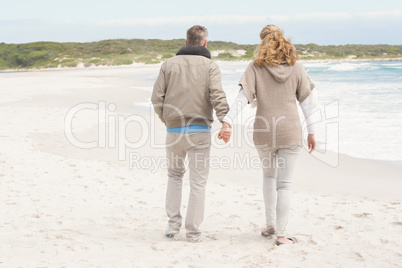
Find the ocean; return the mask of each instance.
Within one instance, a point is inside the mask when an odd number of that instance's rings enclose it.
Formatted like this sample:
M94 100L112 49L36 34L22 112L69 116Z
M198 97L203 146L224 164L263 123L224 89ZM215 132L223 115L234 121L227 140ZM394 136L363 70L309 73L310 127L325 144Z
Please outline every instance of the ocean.
M316 137L320 145L331 151L339 152L353 157L395 161L402 161L402 62L345 62L323 63L308 62L303 64L316 87L317 100L321 111L322 121L316 123ZM248 63L231 64L221 64L223 86L227 94L228 101L231 105L239 90L238 82ZM248 107L242 113L242 123L255 114L255 110Z

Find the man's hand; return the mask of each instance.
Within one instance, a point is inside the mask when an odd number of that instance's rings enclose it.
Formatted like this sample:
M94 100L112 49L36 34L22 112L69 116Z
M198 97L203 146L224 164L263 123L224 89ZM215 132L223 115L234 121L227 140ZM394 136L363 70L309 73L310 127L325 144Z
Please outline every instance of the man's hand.
M311 154L316 148L316 143L314 134L308 134L307 141L309 151L310 149L309 153Z
M218 135L218 138L221 139L226 143L228 142L231 136L232 132L231 126L227 122L223 122L222 127Z

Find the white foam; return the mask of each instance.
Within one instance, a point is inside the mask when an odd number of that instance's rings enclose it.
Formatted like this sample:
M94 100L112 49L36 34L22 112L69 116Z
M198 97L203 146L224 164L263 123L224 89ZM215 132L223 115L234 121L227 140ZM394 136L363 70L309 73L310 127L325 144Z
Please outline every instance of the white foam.
M134 86L130 86L127 88L133 89L137 89L145 91L151 92L153 91L153 87L142 87Z
M392 66L390 67L398 66L402 66L402 63L383 63L380 65L385 66Z
M310 62L312 63L306 62L302 64L304 65L303 66L307 68L320 68L327 67L331 64L329 63L316 63Z
M337 71L343 71L362 70L375 70L380 68L370 63L337 63L328 68L330 69L328 70Z

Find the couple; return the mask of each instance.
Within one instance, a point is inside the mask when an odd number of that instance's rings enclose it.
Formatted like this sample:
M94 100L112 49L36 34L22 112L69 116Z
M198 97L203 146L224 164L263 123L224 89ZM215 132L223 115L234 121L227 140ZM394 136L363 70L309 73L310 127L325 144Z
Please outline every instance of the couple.
M186 234L188 242L201 242L204 237L199 229L204 217L205 191L209 170L209 161L211 142L211 124L213 120L213 109L222 124L218 137L226 142L230 139L233 121L247 103L252 103L256 98L257 108L253 139L259 155L263 169L263 192L265 204L266 225L260 234L264 236L277 235L276 245L294 243L294 240L285 236L285 229L287 224L290 207L292 177L297 157L302 145L302 131L296 103L298 101L306 118L310 116L312 110L310 94L314 86L301 64L297 63L298 57L295 47L283 36L282 30L272 24L264 27L260 34L261 42L257 48L254 61L249 64L239 83L241 87L231 111L222 88L220 70L217 64L211 60L211 55L207 47L208 30L202 26L196 25L187 30L186 45L179 50L175 56L167 60L162 64L159 75L155 83L151 99L156 113L167 128L166 149L168 164L168 179L166 201L166 211L169 218L165 233L169 238L179 233L182 224L181 207L183 176L185 172L185 159L187 155L190 175L190 193L185 224ZM314 128L308 121L308 146L311 153L315 148ZM275 162L280 158L285 163L284 167L264 165L264 161Z

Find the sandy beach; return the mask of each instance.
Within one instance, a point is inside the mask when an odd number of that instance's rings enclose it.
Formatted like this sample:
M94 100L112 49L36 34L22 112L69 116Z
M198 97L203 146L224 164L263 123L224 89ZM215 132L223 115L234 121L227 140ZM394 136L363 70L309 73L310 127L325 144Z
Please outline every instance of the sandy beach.
M167 220L164 207L167 175L164 166L164 148L165 128L150 109L149 97L160 65L138 65L129 66L26 72L0 72L0 267L147 267L151 266L244 267L402 267L402 207L401 203L402 163L355 158L340 154L338 166L333 167L304 151L300 155L295 177L293 203L287 232L298 239L298 243L291 246L275 246L275 239L262 237L259 233L264 226L262 187L262 171L251 164L242 166L244 159L257 159L256 149L245 142L241 134L241 126L235 126L232 141L225 145L215 137L221 125L215 121L212 129L214 144L211 153L218 163L211 168L207 189L206 214L201 228L207 236L202 243L194 244L186 242L184 228L176 240L165 238L164 231ZM186 173L182 214L185 214L189 188Z

